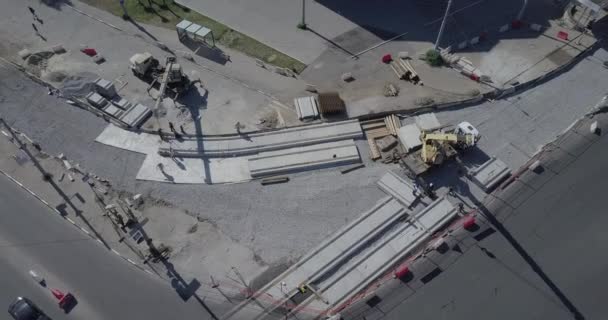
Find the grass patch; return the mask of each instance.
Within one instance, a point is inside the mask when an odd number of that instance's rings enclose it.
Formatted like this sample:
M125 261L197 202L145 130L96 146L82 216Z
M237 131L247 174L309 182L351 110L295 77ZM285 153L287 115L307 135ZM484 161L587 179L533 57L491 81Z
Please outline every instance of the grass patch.
M434 67L438 67L442 65L443 65L443 60L440 54L437 50L431 49L429 49L425 54L425 59L428 64Z
M183 19L202 25L212 30L216 38L216 42L227 47L241 52L247 55L264 61L268 63L279 67L288 68L298 73L304 69L306 65L254 39L229 28L226 26L210 18L177 4L172 0L125 0L125 7L130 17L135 21L174 30L177 23ZM85 3L104 10L118 16L123 16L123 11L118 0L79 0Z

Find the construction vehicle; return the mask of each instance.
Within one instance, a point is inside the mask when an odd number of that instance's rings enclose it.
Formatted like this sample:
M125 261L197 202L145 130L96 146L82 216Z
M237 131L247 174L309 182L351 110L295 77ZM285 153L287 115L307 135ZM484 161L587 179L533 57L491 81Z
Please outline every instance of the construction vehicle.
M432 167L440 165L448 159L456 157L460 152L476 145L480 138L479 131L467 122L461 122L455 129L447 131L422 132L420 137L422 148L409 154L401 158L401 162L414 176L418 176L430 169Z
M135 53L130 59L130 68L135 76L150 84L150 86L148 90L153 87L159 87L160 95L164 95L166 89L171 90L176 96L190 89L192 83L183 72L180 64L176 63L176 58L171 56L166 58L165 62L165 66L161 66L158 60L153 57L150 53L146 52L144 53Z

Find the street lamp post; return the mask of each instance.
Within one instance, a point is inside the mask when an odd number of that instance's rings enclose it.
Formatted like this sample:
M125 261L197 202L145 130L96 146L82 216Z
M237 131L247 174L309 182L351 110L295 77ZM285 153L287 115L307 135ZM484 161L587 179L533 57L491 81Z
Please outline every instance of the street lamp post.
M528 2L528 0L524 0L523 3L523 4L516 18L517 21L521 21L525 12Z
M302 0L302 15L301 22L296 26L300 29L305 30L307 29L307 25L305 19L305 4L306 0Z

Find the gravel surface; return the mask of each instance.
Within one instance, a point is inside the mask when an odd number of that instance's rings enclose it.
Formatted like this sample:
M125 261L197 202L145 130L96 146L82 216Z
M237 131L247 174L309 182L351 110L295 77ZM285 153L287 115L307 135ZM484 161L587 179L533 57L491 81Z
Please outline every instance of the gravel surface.
M343 175L337 170L321 170L314 174L306 173L294 176L290 183L263 187L257 182L229 185L174 185L163 183L135 181L135 177L144 159L144 155L105 146L93 141L108 124L100 118L65 103L56 97L47 95L47 90L6 66L0 69L1 112L10 124L22 131L41 144L46 151L52 154L62 153L85 169L110 180L116 188L146 195L166 200L196 215L200 215L213 221L228 236L248 246L267 263L284 263L297 258L345 223L373 206L383 195L375 184L379 177L387 170L385 166L372 164L366 168Z

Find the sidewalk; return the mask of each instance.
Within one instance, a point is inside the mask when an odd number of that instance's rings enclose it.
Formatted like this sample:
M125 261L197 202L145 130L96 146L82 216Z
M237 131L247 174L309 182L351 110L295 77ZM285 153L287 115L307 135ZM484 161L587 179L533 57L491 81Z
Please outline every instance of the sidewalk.
M482 82L471 80L470 74L463 73L454 65L430 67L418 57L433 47L438 27L433 21L422 21L401 37L385 43L381 37L368 27L363 26L336 39L336 46L331 50L327 50L301 74L302 79L318 87L320 91L339 91L347 106L349 116L353 117L388 111L404 111L420 108L423 100L432 105L461 101L496 90L508 89L512 86L534 80L571 63L578 55L594 45L597 41L590 32L584 34L571 28L562 18L563 8L547 1L537 1L529 5L522 21L514 21L517 10L493 10L474 7L461 12L455 9L446 26L446 33L442 39L440 48L448 48L463 61L468 61ZM415 85L398 79L389 66L381 62L383 55L390 54L395 60L401 52L406 52L411 58L411 64L419 74L424 86ZM400 89L397 97L384 97L383 88L388 82ZM341 81L341 75L348 72L352 74L355 80L348 82ZM344 50L353 53L364 52L356 59L352 59Z
M270 46L307 64L311 63L328 47L328 43L322 38L310 32L298 29L297 25L301 22L302 1L266 0L246 0L228 1L206 0L178 0L178 2L192 9L215 19ZM322 26L326 37L333 38L357 26L352 22L336 13L329 10L321 4L315 1L306 1L306 19L308 24L315 27Z
M38 151L25 135L16 132L20 141L24 143L43 169L51 175L49 182L45 184L40 172L26 153L18 148L3 125L0 132L0 171L48 206L55 212L90 236L114 254L118 255L143 271L167 280L177 279L180 283L176 288L177 293L184 298L197 291L218 305L214 311L220 313L232 307L241 293L253 279L264 272L267 267L261 265L250 250L226 237L213 224L202 218L198 219L186 214L183 210L166 205L164 201L143 196L144 202L137 206L132 194L114 190L109 182L102 178L82 172L78 164ZM134 204L130 209L139 222L126 232L110 219L106 206L114 205L119 212L127 212L123 208L129 208L128 202ZM162 244L171 250L168 261L144 261L148 253L148 247L144 239L151 239L157 248ZM66 168L67 162L71 169Z

